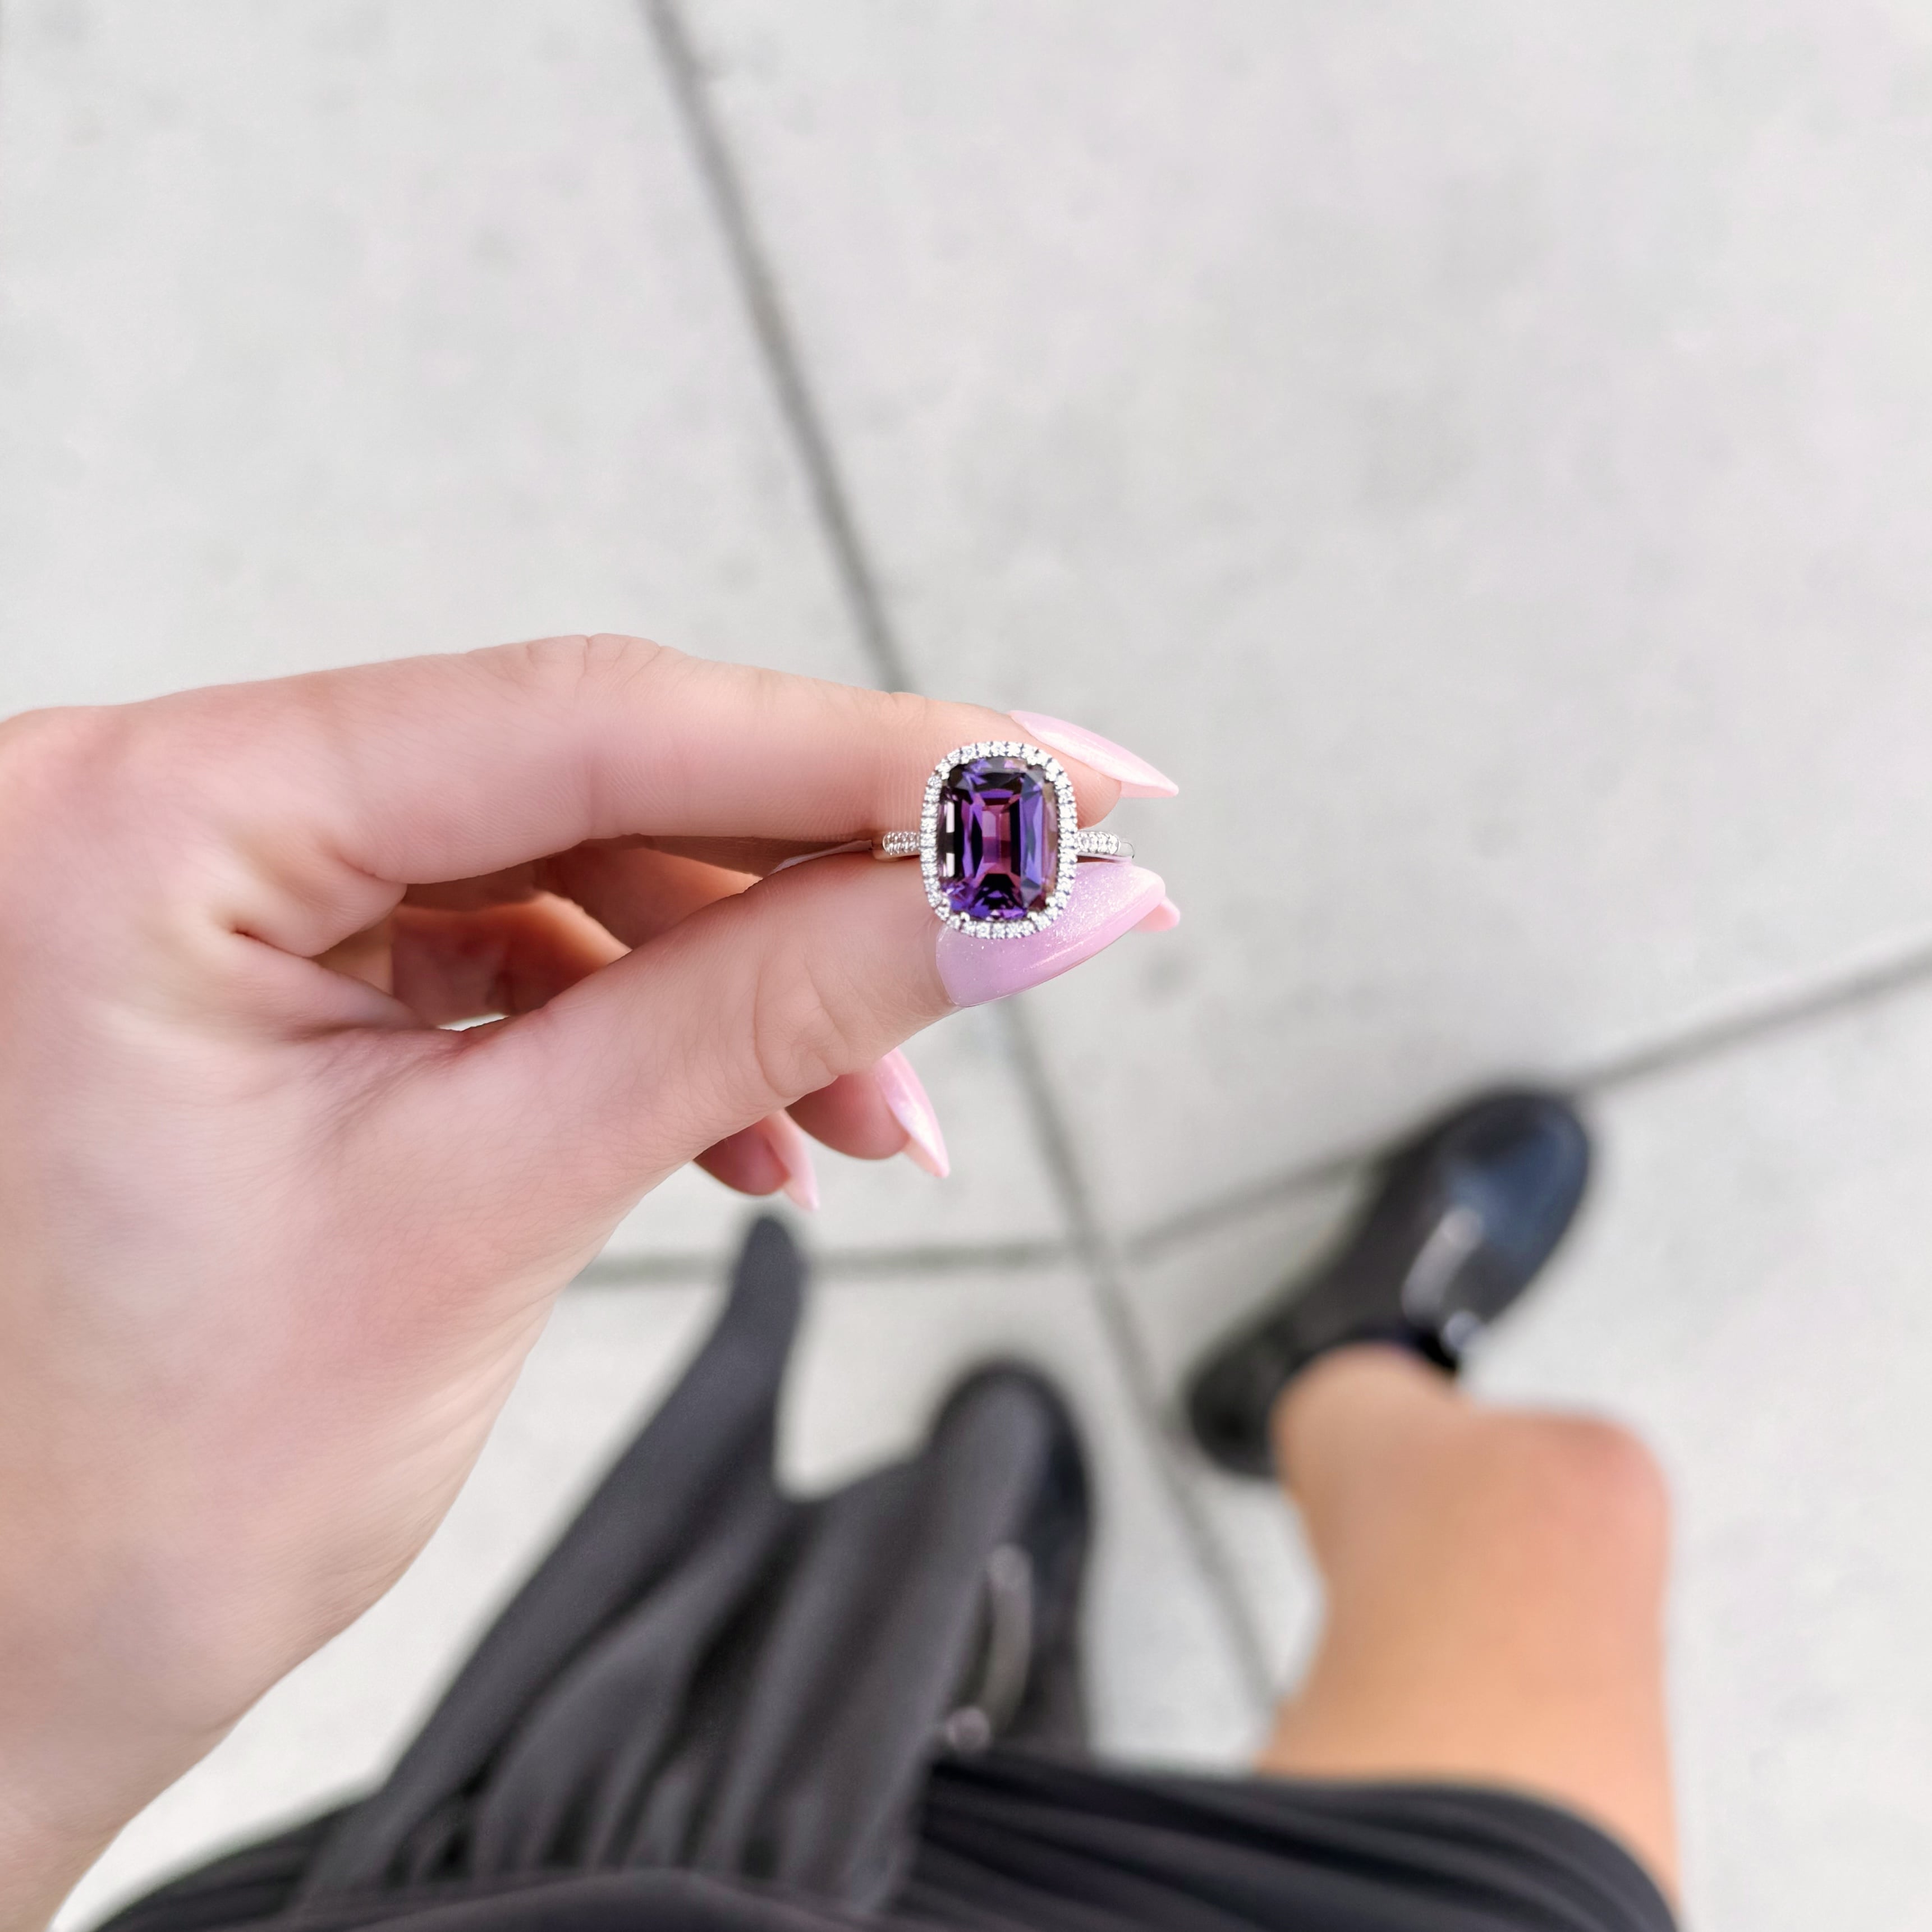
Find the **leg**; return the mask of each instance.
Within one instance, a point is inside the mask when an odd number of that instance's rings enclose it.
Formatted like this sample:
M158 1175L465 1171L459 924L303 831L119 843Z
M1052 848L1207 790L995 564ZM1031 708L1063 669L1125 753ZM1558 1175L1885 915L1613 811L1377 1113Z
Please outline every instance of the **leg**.
M1661 1474L1635 1438L1606 1422L1477 1407L1439 1372L1402 1350L1366 1345L1336 1349L1294 1377L1274 1406L1272 1432L1328 1588L1328 1622L1305 1684L1284 1702L1260 1769L1303 1777L1448 1778L1511 1786L1562 1803L1610 1829L1673 1892L1676 1870L1663 1682L1661 1622L1669 1506Z

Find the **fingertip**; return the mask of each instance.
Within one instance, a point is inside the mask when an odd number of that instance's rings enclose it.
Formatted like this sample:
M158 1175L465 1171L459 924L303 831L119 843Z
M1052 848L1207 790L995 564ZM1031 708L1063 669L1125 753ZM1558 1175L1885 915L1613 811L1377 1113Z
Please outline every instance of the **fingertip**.
M754 1198L764 1198L777 1192L784 1184L785 1170L758 1123L711 1145L694 1157L694 1164L728 1190Z
M873 1075L882 1098L908 1137L902 1153L919 1168L937 1179L945 1179L950 1172L950 1159L935 1109L912 1066L902 1052L895 1048L880 1059Z
M1178 784L1144 758L1098 734L1065 720L1030 712L1016 711L1008 714L1038 742L1085 765L1118 783L1122 796L1145 798L1170 798L1178 795Z
M1132 865L1096 862L1080 865L1070 899L1055 922L1041 931L1013 938L982 938L949 928L940 932L936 942L936 962L943 986L955 1007L968 1007L1006 997L1068 972L1110 946L1155 913L1166 901L1165 885L1158 874Z
M821 1204L817 1175L806 1135L787 1113L778 1112L766 1117L759 1124L768 1144L785 1174L781 1190L802 1212L816 1213Z

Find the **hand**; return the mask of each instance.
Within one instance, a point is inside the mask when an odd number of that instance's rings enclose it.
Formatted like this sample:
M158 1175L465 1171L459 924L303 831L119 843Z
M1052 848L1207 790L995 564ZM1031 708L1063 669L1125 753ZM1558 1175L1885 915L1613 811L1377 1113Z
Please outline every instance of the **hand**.
M645 1191L693 1157L754 1192L784 1178L766 1123L784 1112L834 1147L880 1156L907 1142L871 1071L902 1040L987 985L961 947L1024 962L1038 942L959 940L949 968L915 867L832 857L751 882L786 855L916 820L926 774L954 744L1024 733L994 713L695 662L649 644L575 639L202 692L124 707L32 714L0 728L0 1925L39 1924L112 1832L211 1746L264 1690L389 1587L458 1492L556 1294ZM1099 949L1160 902L1151 874L1089 866L1042 977ZM1112 807L1117 783L1070 763L1086 824ZM442 1022L504 1012L515 1016L456 1031Z

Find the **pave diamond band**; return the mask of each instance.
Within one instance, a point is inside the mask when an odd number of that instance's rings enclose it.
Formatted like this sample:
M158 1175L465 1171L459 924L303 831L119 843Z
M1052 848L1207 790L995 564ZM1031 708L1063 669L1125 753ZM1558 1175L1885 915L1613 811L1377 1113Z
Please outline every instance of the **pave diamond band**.
M873 854L880 860L919 858L927 896L936 914L954 930L986 938L1018 937L1042 929L1058 917L1070 896L1076 864L1082 860L1130 862L1132 847L1115 832L1079 828L1072 782L1052 754L1018 741L984 741L956 748L940 760L927 782L920 830L890 831L873 842Z
M1130 843L1116 833L1102 830L1077 829L1074 839L1076 859L1131 861L1134 854ZM921 854L922 833L917 830L889 832L872 842L873 855L881 860L915 858Z

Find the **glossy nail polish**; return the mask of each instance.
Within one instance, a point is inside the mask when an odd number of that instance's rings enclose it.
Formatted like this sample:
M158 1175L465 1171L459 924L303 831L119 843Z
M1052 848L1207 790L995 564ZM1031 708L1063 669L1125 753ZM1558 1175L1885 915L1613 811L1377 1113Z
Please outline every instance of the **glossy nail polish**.
M1114 742L1072 723L1043 715L1016 710L1008 714L1028 735L1045 746L1076 760L1120 784L1124 796L1169 798L1178 794L1178 786L1152 765Z
M781 1191L802 1211L814 1214L820 1206L819 1189L806 1136L788 1114L780 1112L767 1116L760 1124L769 1145L787 1176Z
M902 1053L895 1048L878 1063L874 1074L881 1096L908 1138L904 1152L907 1157L927 1174L943 1180L950 1172L950 1160L936 1112L914 1070Z
M944 990L956 1006L971 1006L1005 997L1058 976L1103 950L1166 903L1164 884L1158 874L1134 866L1088 862L1079 866L1068 904L1054 923L1042 931L1017 938L980 938L946 928L938 933L937 965Z

